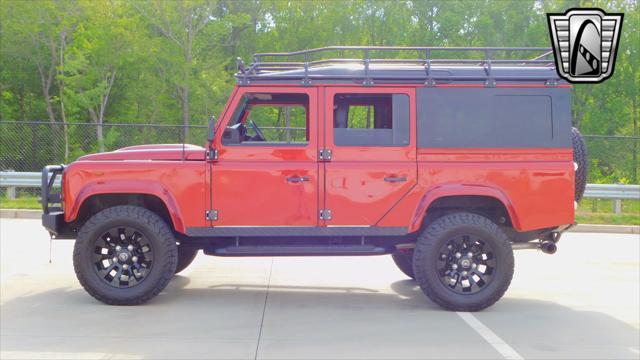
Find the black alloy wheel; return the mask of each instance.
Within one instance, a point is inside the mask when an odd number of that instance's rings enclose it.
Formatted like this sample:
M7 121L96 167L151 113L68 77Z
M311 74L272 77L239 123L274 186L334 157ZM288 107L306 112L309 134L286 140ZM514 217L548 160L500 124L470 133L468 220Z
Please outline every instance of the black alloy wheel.
M95 240L95 250L93 256L94 268L99 277L111 286L118 288L127 288L135 286L144 281L153 266L153 258L154 254L152 245L140 230L129 226L121 226L111 228L99 236Z
M479 237L469 234L454 237L442 245L439 251L439 258L435 265L440 276L440 281L448 288L452 291L458 294L474 294L483 290L493 279L493 275L496 269L497 265L491 245Z

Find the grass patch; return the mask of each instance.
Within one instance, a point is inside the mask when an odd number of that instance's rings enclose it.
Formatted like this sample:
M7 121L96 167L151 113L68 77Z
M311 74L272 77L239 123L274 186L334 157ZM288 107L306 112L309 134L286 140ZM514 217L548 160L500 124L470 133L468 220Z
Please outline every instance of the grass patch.
M595 224L618 225L640 225L640 214L618 214L618 215L611 213L576 213L576 222L580 224Z
M622 211L619 215L614 213L614 200L606 199L582 199L576 212L576 222L583 224L599 224L622 225L640 225L640 201L636 200L622 200Z
M596 214L603 213L613 213L614 205L614 200L608 199L595 199L589 198L587 199L583 199L580 203L577 212L580 213L592 213ZM622 214L631 214L640 215L640 200L622 200Z
M5 209L42 209L42 205L41 205L38 197L32 196L22 196L15 199L0 198L0 208Z

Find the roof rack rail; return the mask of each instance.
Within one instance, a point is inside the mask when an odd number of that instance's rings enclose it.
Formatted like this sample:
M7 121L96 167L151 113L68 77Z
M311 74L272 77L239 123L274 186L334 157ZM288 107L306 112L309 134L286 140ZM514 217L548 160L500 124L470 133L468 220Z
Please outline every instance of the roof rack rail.
M257 53L253 55L253 63L247 68L241 59L237 59L238 71L235 75L240 85L245 85L257 81L301 81L303 85L310 85L312 81L353 81L372 86L375 81L383 81L421 82L427 85L434 85L438 82L469 81L484 81L487 86L495 86L495 80L520 81L544 81L546 85L555 86L560 79L556 72L552 49L543 47L408 47L386 46L330 46L291 52L280 52ZM354 75L354 71L335 72L319 71L330 66L360 66L361 71ZM512 70L535 67L551 71L525 73ZM382 58L371 55L381 53L396 56L412 53L418 56ZM341 55L338 57L327 57L327 52ZM387 65L387 71L373 71L382 67ZM500 72L494 70L507 68L512 71ZM345 53L361 55L353 57L346 57ZM468 71L442 71L443 69L450 70L466 69ZM401 73L396 70L415 70ZM458 59L450 54L460 55Z

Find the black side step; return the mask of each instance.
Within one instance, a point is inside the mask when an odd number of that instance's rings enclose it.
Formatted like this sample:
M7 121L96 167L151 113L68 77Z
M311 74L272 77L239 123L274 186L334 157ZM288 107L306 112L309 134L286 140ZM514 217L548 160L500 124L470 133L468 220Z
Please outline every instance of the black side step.
M322 246L314 245L269 245L267 246L263 245L261 246L233 246L215 249L205 249L204 253L208 255L225 256L320 256L353 256L376 255L382 255L390 253L387 249L370 245L326 245Z

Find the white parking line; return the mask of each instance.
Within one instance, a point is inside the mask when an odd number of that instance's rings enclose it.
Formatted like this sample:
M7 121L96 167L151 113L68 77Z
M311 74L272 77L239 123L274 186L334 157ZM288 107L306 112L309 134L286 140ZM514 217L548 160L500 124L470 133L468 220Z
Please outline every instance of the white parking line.
M480 335L497 351L506 359L515 360L523 360L524 358L486 326L480 322L477 318L470 313L466 312L457 312L458 315L472 328Z

